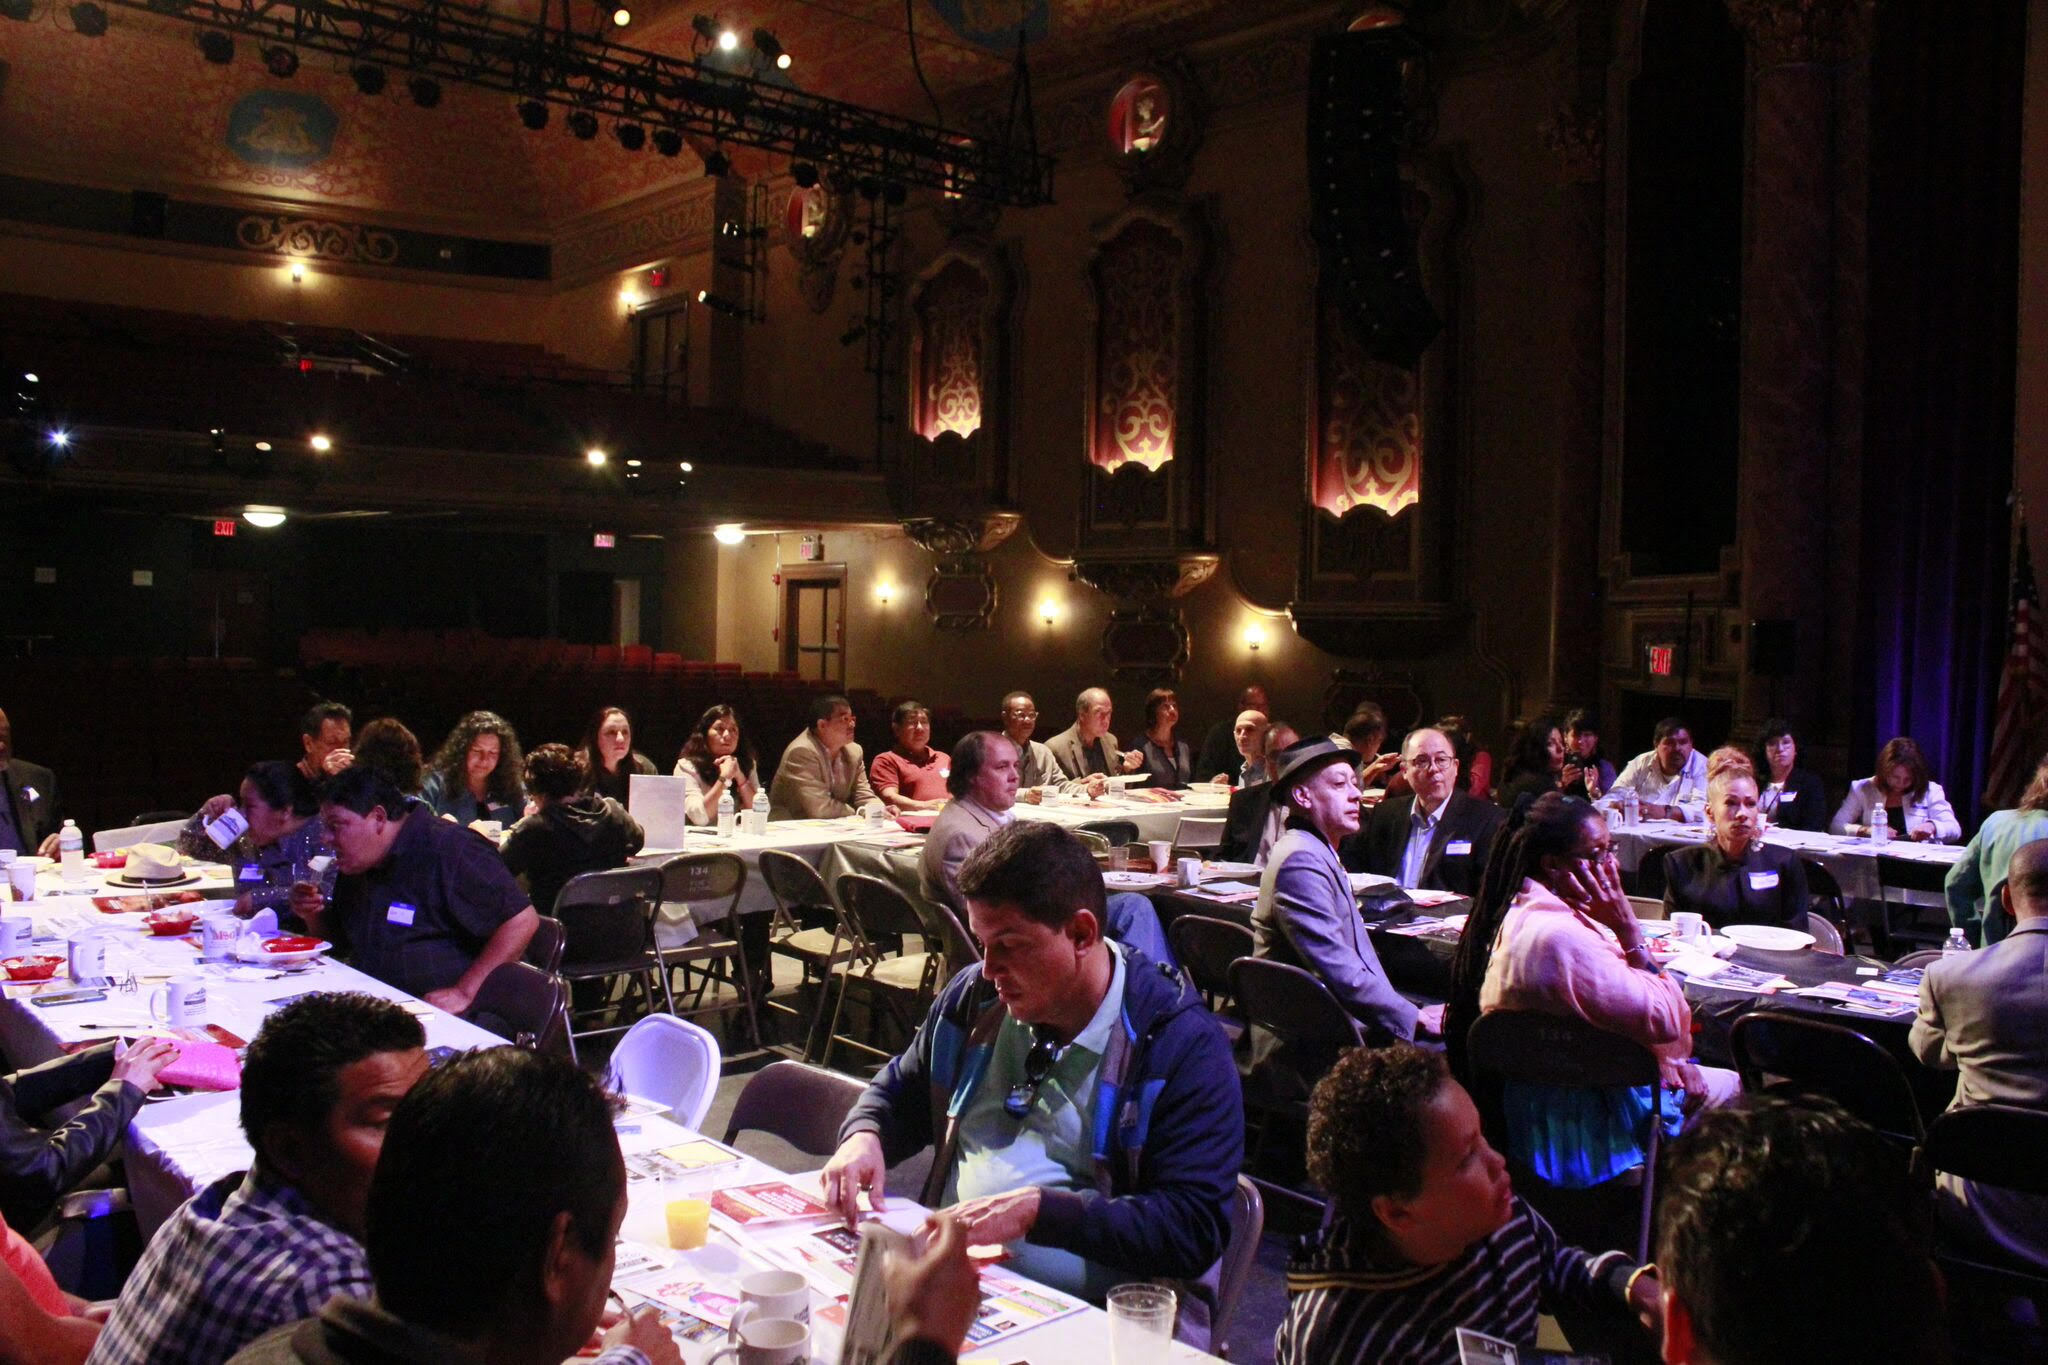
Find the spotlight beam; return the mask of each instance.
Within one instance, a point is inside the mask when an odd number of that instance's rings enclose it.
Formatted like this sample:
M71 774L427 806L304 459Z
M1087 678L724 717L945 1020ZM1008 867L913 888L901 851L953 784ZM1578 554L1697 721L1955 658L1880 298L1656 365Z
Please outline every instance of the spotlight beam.
M389 67L393 72L507 93L704 139L821 161L844 172L1006 205L1029 206L1052 202L1053 160L1038 153L1032 120L1023 118L1010 139L974 137L719 69L688 58L668 57L448 0L422 7L413 0L197 0L172 17L146 0L101 0L105 5L151 12L206 28Z

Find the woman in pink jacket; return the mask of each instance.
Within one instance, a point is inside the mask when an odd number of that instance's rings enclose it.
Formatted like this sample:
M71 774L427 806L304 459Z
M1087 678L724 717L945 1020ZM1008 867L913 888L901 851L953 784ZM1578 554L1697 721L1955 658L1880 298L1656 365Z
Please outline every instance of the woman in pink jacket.
M1510 1153L1550 1183L1576 1188L1599 1184L1641 1163L1653 1113L1674 1132L1682 1118L1704 1104L1723 1104L1740 1092L1735 1073L1691 1062L1691 1013L1680 984L1654 963L1621 882L1605 818L1579 798L1548 792L1531 805L1523 824L1498 846L1463 936L1454 969L1447 1035L1456 1038L1478 1012L1521 1010L1575 1017L1638 1042L1659 1056L1663 1085L1592 1092L1509 1081L1501 1095Z

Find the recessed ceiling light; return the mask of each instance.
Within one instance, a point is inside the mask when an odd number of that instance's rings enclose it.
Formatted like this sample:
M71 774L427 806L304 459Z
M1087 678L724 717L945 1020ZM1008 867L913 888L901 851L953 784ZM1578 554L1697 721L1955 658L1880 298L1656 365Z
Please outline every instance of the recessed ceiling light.
M738 545L746 538L743 524L730 523L717 526L714 530L714 538L720 543L726 545Z
M273 529L285 523L287 516L283 509L272 506L251 505L243 510L243 519L253 526L263 529Z
M314 434L309 439L309 444L314 451L323 453L332 449L332 441L326 434Z
M263 452L270 452L272 448L272 444L267 441L256 441L253 446L256 451Z

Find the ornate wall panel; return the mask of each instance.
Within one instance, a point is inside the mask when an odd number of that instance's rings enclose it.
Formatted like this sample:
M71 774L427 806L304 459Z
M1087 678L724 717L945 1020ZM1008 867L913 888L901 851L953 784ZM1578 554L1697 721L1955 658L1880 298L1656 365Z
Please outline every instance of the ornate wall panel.
M1110 472L1131 461L1153 472L1175 457L1184 388L1180 371L1191 350L1194 310L1189 288L1195 260L1188 241L1173 226L1147 215L1132 215L1099 246L1089 274L1098 306L1089 425L1089 460L1099 468Z
M928 441L948 431L963 437L973 436L983 424L986 368L984 327L991 288L986 274L963 257L944 260L938 271L918 288L912 301L911 369L913 388L911 407L913 431Z
M1316 424L1312 445L1311 501L1339 519L1355 508L1370 507L1393 516L1416 502L1420 494L1423 442L1421 396L1417 373L1369 357L1343 325L1334 307L1324 301L1318 309Z

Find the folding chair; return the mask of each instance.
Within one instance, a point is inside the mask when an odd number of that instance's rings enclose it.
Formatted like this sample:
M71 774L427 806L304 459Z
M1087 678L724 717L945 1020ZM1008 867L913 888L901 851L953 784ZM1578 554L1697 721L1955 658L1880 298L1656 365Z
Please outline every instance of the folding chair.
M1882 938L1885 942L1872 944L1883 954L1889 954L1893 939L1903 939L1911 943L1938 947L1946 941L1951 927L1943 898L1947 864L1925 863L1912 859L1881 855L1875 859L1880 888L1879 920L1873 927L1873 939ZM1894 907L1904 910L1904 925L1895 928ZM1939 924L1925 923L1923 911L1934 911Z
M1192 816L1183 815L1177 825L1173 841L1176 852L1199 852L1216 848L1222 841L1226 821L1225 817Z
M1107 819L1088 822L1077 826L1075 830L1097 833L1107 839L1111 847L1126 846L1140 841L1139 826L1134 821L1119 819Z
M559 973L566 943L566 935L562 923L550 915L543 914L523 955L524 960L550 973Z
M638 982L645 1013L655 1013L655 984L659 982L663 1002L671 1014L675 1004L654 945L653 921L660 908L661 872L651 868L624 868L581 873L565 883L554 904L554 918L560 922L565 937L559 973L567 981L630 979ZM613 1009L609 984L603 1001L586 1009L570 1005L570 1039L625 1032L629 1025L623 1022L577 1031L573 1020ZM616 1004L622 1013L627 1001L622 997Z
M879 1001L907 1032L913 1031L936 991L944 954L932 950L925 924L907 896L892 883L864 874L848 873L837 878L838 900L845 912L845 927L853 941L854 958L831 969L838 986L830 1024L825 1037L822 1061L829 1067L833 1046L840 1043L885 1061L895 1054L838 1031L848 990L858 981L871 1004ZM909 951L902 941L906 935L915 935L924 945L924 951ZM884 950L892 944L897 950L893 957Z
M613 1090L664 1105L685 1128L699 1129L716 1090L721 1071L721 1051L711 1034L696 1024L668 1015L651 1014L634 1023L615 1047L607 1064L607 1081Z
M1228 1359L1228 1330L1257 1257L1265 1226L1264 1202L1258 1185L1250 1177L1239 1173L1229 1212L1230 1231L1220 1265L1216 1302L1210 1325L1210 1350L1218 1357Z
M1918 1146L1925 1132L1921 1113L1905 1071L1894 1055L1868 1037L1848 1026L1785 1011L1757 1008L1736 1019L1730 1034L1730 1047L1745 1090L1791 1091L1828 1097L1879 1132L1907 1155Z
M1845 944L1842 932L1837 925L1816 910L1807 910L1804 915L1804 930L1815 938L1814 950L1840 956L1845 953Z
M685 992L689 990L692 971L700 976L690 1008L673 1012L682 1017L742 1010L754 1048L761 1048L756 992L741 940L737 921L738 903L745 886L746 865L738 855L725 851L672 856L659 869L661 904L685 906L697 928L697 936L684 945L656 949L665 982L671 968L683 968ZM715 988L718 983L732 985L737 997L733 1004L717 1003ZM706 991L712 992L712 1003L704 1003Z
M843 930L843 914L818 870L800 856L783 850L764 850L759 857L758 869L776 902L775 922L771 929L770 953L779 953L801 964L805 983L815 986L815 996L805 1034L802 1058L809 1061L829 990L832 966L850 960L855 953ZM801 1017L799 1008L774 1001L771 990L763 989L762 1007ZM803 927L807 919L828 918L832 928Z
M862 1082L845 1074L793 1061L775 1061L750 1077L740 1093L722 1140L730 1146L740 1132L765 1131L810 1156L828 1157L838 1149L840 1125L866 1088Z
M1253 956L1256 944L1254 933L1248 926L1209 916L1183 913L1173 919L1168 929L1169 942L1187 978L1212 1012L1221 1014L1232 1000L1228 971L1235 961Z
M573 1037L566 1025L568 1014L568 988L564 979L524 962L506 962L493 969L480 986L471 1007L472 1016L488 1016L509 1028L509 1039L515 1046L576 1061Z
M1468 1034L1467 1055L1470 1067L1499 1081L1511 1080L1570 1089L1660 1088L1661 1072L1657 1056L1638 1042L1600 1029L1580 1019L1525 1011L1496 1011L1480 1015ZM1638 1261L1647 1261L1655 1194L1655 1174L1664 1124L1652 1114L1643 1168L1635 1247Z
M1937 1231L1935 1255L1950 1290L1949 1321L1960 1349L1959 1358L2039 1360L2048 1346L2040 1325L2048 1308L2048 1278L2032 1267L1954 1244ZM2001 1190L2048 1198L2048 1112L2005 1105L1984 1104L1952 1109L1938 1116L1929 1127L1918 1160L1919 1173L1928 1180L1937 1172ZM2016 1298L2032 1302L2032 1313L2013 1314L2007 1305Z
M1274 1117L1307 1123L1307 1092L1342 1052L1365 1042L1361 1026L1317 977L1301 968L1264 958L1244 957L1230 963L1225 976L1242 1017L1251 1025L1266 1029L1287 1046L1285 1061L1269 1057L1266 1065L1253 1070L1244 1087L1243 1101L1248 1113L1258 1114L1257 1131L1247 1164L1255 1164L1262 1152Z

